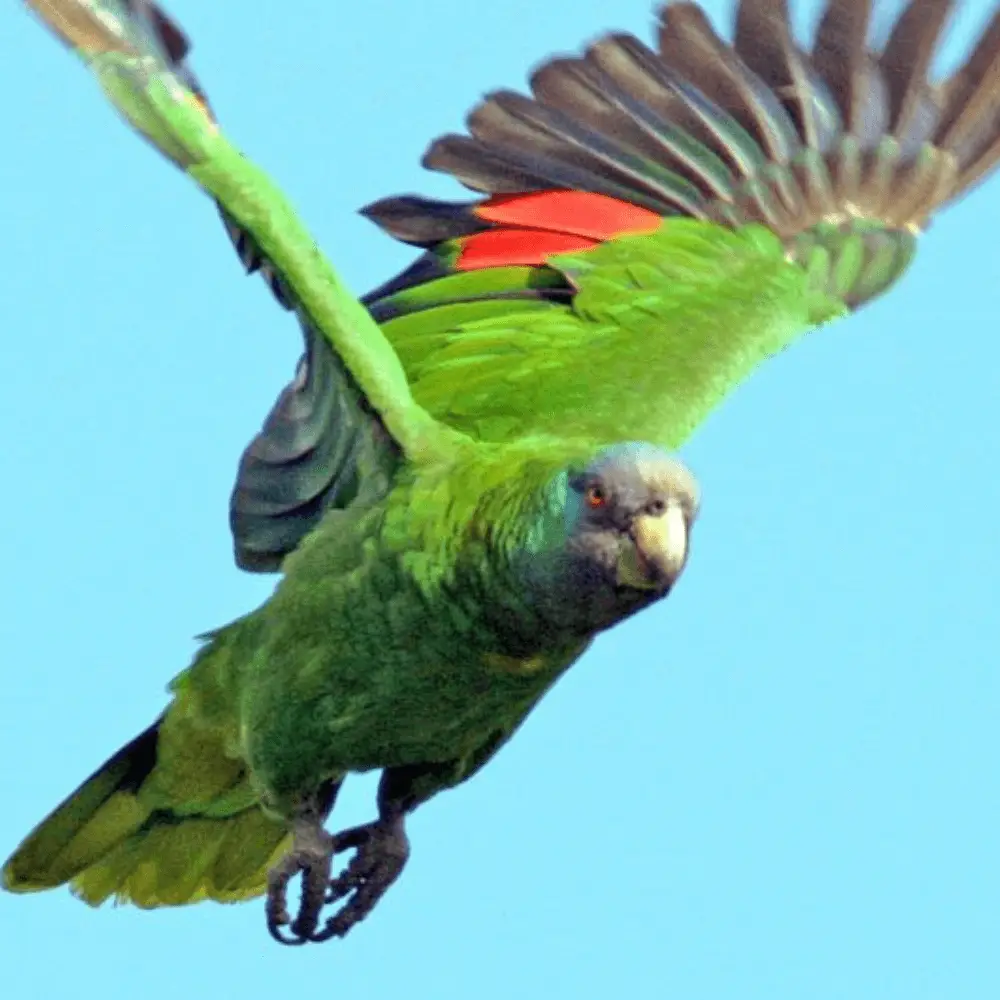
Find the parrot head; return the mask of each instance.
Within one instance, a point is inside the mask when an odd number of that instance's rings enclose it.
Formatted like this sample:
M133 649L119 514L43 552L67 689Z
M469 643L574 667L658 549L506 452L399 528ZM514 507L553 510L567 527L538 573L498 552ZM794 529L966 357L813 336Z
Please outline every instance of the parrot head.
M699 491L692 473L674 457L655 445L625 442L603 450L583 469L570 472L566 512L570 548L574 556L598 571L617 592L628 594L638 591L663 597L675 583L686 563L691 529L699 511Z

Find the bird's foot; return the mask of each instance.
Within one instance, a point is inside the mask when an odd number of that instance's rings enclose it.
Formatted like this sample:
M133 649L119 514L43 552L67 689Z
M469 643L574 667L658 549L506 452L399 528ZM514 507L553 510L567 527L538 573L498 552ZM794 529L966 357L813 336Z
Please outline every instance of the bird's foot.
M331 837L319 822L302 820L294 827L292 849L269 872L266 910L268 931L275 940L285 945L299 945L342 937L369 914L401 873L410 853L403 815L384 816L371 823L349 829ZM302 877L302 894L298 912L293 922L288 910L288 886L299 873ZM331 879L332 858L339 852L356 850L354 858L337 878ZM320 918L323 906L336 903L342 904L320 929Z
M293 828L293 842L291 850L268 872L266 912L268 931L275 940L285 945L301 945L313 940L326 940L317 937L316 932L330 882L332 859L335 852L332 837L323 828L318 820L301 820ZM297 916L293 923L288 910L288 887L293 878L301 872L302 878L301 899Z
M333 937L343 937L358 923L371 913L378 902L400 875L407 861L410 849L403 814L385 815L376 821L341 832L333 838L333 853L355 849L356 854L341 874L329 883L325 898L327 904L343 902L339 910L327 920L323 929L312 940L326 940Z

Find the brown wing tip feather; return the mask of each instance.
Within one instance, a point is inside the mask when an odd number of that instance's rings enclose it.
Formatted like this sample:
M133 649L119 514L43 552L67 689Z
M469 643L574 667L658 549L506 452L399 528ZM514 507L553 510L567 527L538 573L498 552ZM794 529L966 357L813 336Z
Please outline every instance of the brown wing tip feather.
M995 13L960 69L944 82L931 79L932 64L953 9L953 0L909 0L881 44L872 38L873 0L829 0L810 47L794 39L785 0L742 0L736 9L734 42L719 38L701 7L687 1L662 5L658 11L658 52L629 35L607 34L591 45L583 56L551 58L531 74L531 98L501 92L487 96L468 116L469 136L449 136L432 143L423 161L428 168L450 173L471 189L489 194L556 188L584 190L630 200L666 215L681 213L732 222L762 221L787 238L818 223L867 218L912 232L923 227L933 213L994 170L1000 158L1000 10Z

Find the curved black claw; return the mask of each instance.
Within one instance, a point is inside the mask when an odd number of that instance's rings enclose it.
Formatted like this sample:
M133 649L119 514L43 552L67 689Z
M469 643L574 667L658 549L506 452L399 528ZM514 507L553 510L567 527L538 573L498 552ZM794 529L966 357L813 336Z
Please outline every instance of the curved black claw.
M400 875L409 856L409 844L402 816L384 818L343 832L332 838L333 854L355 848L357 853L340 875L329 882L323 901L328 904L347 900L334 915L327 919L323 929L312 935L311 940L322 941L344 936L358 923L371 913L381 898Z
M316 940L316 931L330 881L332 858L334 853L333 838L317 823L304 823L294 829L292 850L268 872L266 914L268 931L275 940L284 945L300 945ZM298 914L292 923L287 904L288 887L292 879L302 873L302 892ZM289 925L289 934L282 930Z

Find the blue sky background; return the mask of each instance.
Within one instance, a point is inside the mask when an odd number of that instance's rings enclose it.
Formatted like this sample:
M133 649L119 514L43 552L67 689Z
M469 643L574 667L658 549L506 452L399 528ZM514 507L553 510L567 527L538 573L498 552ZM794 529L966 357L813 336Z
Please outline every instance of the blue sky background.
M998 323L1000 179L939 219L907 279L891 296L771 362L716 413L684 452L704 485L705 503L685 581L667 603L601 639L483 774L415 815L411 866L374 917L344 943L283 951L265 936L261 906L89 910L64 892L0 899L1 991L14 998L237 998L326 995L342 998L680 997L689 1000L1000 997L1000 689L997 647L1000 370ZM238 268L207 201L114 119L86 75L16 3L0 9L4 152L0 160L0 360L3 714L0 726L0 856L103 759L160 713L165 683L189 661L196 635L265 600L273 581L240 574L232 564L225 508L237 457L291 371L299 346L296 328ZM264 3L212 4L175 0L171 9L197 42L195 65L232 137L280 180L352 287L365 291L410 259L354 211L392 191L454 195L457 188L417 166L427 140L456 126L483 90L521 84L534 62L613 27L648 34L648 0L503 0L475 7L466 0ZM337 826L371 817L373 780L352 779L338 807ZM963 39L988 13L984 2L965 5L954 39Z

